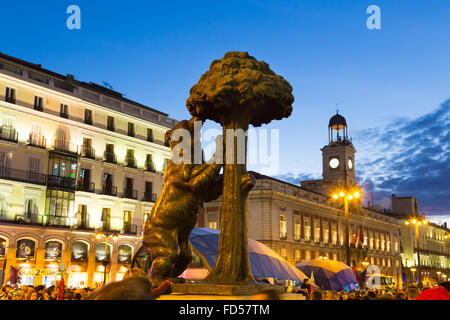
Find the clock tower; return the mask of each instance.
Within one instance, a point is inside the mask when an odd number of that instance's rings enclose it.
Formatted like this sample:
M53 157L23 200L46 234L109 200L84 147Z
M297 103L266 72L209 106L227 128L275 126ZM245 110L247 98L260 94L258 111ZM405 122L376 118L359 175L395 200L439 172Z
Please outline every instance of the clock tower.
M351 185L355 183L355 170L354 155L356 151L351 141L348 137L347 123L344 117L337 113L330 119L328 129L329 139L329 143L321 149L323 161L323 186L327 188L340 186Z

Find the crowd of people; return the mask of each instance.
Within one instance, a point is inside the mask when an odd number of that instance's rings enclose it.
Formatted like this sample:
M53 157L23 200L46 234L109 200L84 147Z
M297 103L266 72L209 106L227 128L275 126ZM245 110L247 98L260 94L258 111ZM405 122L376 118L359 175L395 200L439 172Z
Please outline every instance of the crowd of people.
M37 286L17 285L5 284L0 291L0 300L152 300L157 298L162 294L170 293L170 289L171 284L168 280L160 284L159 287L153 288L144 271L138 268L134 268L126 272L122 281L114 282L97 289L88 288L76 289L68 288L64 285L64 281L57 281L54 286L46 287L42 285ZM437 286L420 289L412 286L405 289L379 290L374 289L362 290L356 290L348 292L343 290L338 292L327 290L313 286L306 281L298 288L287 288L286 292L300 294L304 295L306 300L450 300L450 281L441 283ZM267 300L276 300L282 298L275 290L270 290L257 295L252 299Z
M306 297L306 300L450 300L450 281L443 282L436 286L428 286L421 289L416 286L411 286L405 289L400 288L389 290L374 289L354 290L349 292L342 290L339 292L314 288L306 280L300 288L290 291L295 293L302 294Z
M166 281L162 283L156 288L152 288L145 272L141 269L137 268L133 268L125 273L122 281L114 282L100 288L95 289L91 288L85 288L77 289L69 288L64 284L64 280L56 282L54 286L45 287L43 284L35 287L30 285L8 284L4 285L0 291L0 300L150 300L155 299L162 294L170 292L170 282Z
M75 289L70 289L66 287L62 290L59 285L47 287L40 285L35 287L26 285L4 285L0 292L0 300L85 300L89 298L95 290L91 288Z

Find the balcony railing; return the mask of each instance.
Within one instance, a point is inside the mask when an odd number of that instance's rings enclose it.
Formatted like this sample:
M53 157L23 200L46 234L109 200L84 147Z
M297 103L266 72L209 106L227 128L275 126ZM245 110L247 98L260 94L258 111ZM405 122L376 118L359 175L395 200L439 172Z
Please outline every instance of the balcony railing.
M123 197L126 198L133 199L137 200L138 194L137 190L133 189L125 188L123 193Z
M107 185L109 184L105 184L103 185L102 186L101 193L105 195L116 196L117 196L117 186Z
M137 168L136 160L135 158L130 156L126 156L125 159L125 166L128 167L133 168Z
M95 184L93 183L78 183L77 187L77 191L79 191L90 192L95 193Z
M122 231L123 233L132 234L136 234L137 232L137 225L127 224L124 223L123 226Z
M14 98L9 97L5 97L5 101L11 103L15 104L16 103L16 99Z
M43 220L43 216L36 214L29 213L25 213L23 214L16 214L15 217L15 222L19 223L30 224L42 224Z
M86 145L82 145L81 148L81 156L84 157L92 159L95 159L95 150L90 146Z
M28 145L41 148L46 148L46 138L41 134L34 133L30 133L29 136L29 138Z
M53 175L48 175L47 178L47 186L50 187L56 188L69 189L74 190L76 186L76 180L72 178L66 177L55 176Z
M152 162L147 161L145 164L145 170L151 172L156 172L155 164Z
M143 194L142 201L153 202L155 202L157 198L157 194L149 192L143 192Z
M116 164L117 162L117 158L114 152L105 151L103 155L103 161L110 163Z
M0 167L0 178L3 179L11 180L35 184L44 185L46 184L46 175L40 173L27 171L16 169L8 168L4 167Z
M89 224L88 214L87 217L84 219L76 219L75 222L73 226L74 228L85 229L90 229Z
M44 225L47 226L57 226L68 227L72 226L70 224L71 219L67 217L57 216L50 215L46 215L45 217L44 215Z
M53 150L65 153L74 154L78 154L78 146L73 144L73 143L68 142L68 141L56 139L53 144L52 146Z
M18 142L18 133L13 126L1 126L0 129L0 139L3 140L14 142Z

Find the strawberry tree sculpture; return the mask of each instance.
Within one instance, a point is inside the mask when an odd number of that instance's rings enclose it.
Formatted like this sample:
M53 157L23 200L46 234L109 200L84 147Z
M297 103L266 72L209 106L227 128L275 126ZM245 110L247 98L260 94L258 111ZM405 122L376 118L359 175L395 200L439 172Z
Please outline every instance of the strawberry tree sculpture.
M191 115L204 120L212 120L222 125L227 155L224 162L222 207L220 221L220 234L218 258L213 269L205 281L218 284L247 284L254 281L250 268L247 245L248 227L247 199L248 193L254 185L254 181L247 173L245 156L243 161L238 159L239 154L238 135L228 133L240 130L246 132L251 124L256 127L290 116L294 99L291 85L282 77L274 73L264 61L258 61L246 52L228 52L222 59L213 61L210 65L210 69L201 76L197 84L192 87L186 105ZM247 139L241 139L245 155L247 149ZM229 145L233 147L230 153Z

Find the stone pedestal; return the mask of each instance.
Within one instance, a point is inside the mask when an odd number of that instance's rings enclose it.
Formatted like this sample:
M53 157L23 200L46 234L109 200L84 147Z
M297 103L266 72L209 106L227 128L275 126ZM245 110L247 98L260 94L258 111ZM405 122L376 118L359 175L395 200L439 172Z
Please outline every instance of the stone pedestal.
M172 284L171 288L173 294L200 295L232 296L249 296L254 295L266 290L274 290L281 294L285 293L285 289L284 286L277 285L261 284L237 285L227 285L213 284L199 283L197 284Z

